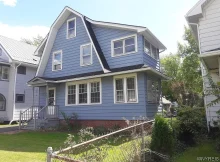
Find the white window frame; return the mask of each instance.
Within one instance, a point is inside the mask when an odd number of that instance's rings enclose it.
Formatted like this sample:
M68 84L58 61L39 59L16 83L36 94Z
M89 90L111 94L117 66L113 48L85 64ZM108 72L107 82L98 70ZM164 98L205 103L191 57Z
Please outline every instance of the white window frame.
M50 90L54 90L54 105L56 105L56 87L50 87L52 88L48 88L48 89L47 95L48 93L47 101L48 105L50 103L48 102L49 100L49 92Z
M66 37L66 39L70 39L76 37L76 17L70 19L68 19L67 22ZM69 22L71 21L75 21L75 31L74 36L69 37Z
M121 37L116 39L111 40L111 56L114 57L119 57L125 55L131 54L133 53L137 53L138 51L137 35L138 34L133 34L135 35L130 35L125 37ZM135 47L135 51L125 53L125 41L127 38L131 38L129 37L134 37L134 41L135 45L134 43ZM122 45L123 51L123 53L121 54L115 55L114 52L114 42L115 42L118 41L123 41L123 47Z
M1 66L1 71L0 78L1 76L0 80L6 81L10 80L9 79L10 68L7 66ZM3 78L3 77L3 68L7 68L8 70L8 76L7 74L8 78L6 79Z
M86 43L88 44L84 44L80 46L80 66L88 66L93 64L93 51L92 53L93 49L92 44L90 43ZM90 56L91 54L90 64L83 64L83 47L87 46L90 45L91 47L90 51L91 49L90 53L91 51Z
M81 81L70 82L66 82L65 95L65 106L72 106L89 105L95 105L102 104L102 85L101 78L96 78L98 79L92 79ZM91 83L93 83L94 82L99 82L100 86L100 102L98 103L91 103ZM79 84L87 84L87 103L79 103ZM74 104L68 104L68 86L70 86L71 85L76 85L76 103Z
M114 94L114 104L123 104L125 103L127 104L130 103L128 104L132 103L130 104L134 103L138 103L138 86L137 77L137 73L132 73L134 74L129 74L114 76L113 80ZM135 89L136 101L134 102L130 102L128 101L127 90L127 78L134 78L135 82ZM116 93L116 79L123 79L123 88L124 102L117 102Z
M151 44L145 37L144 40L144 51L147 55L152 56L150 57L156 60L159 60L159 53L157 51L158 51L158 48L157 48ZM145 50L145 40L147 40L150 44L150 53L147 53ZM157 58L154 58L152 51L152 46L157 49L156 50L157 53L156 54Z
M59 51L55 51L53 52L52 63L52 71L57 71L62 70L63 56L62 50L57 50ZM60 53L61 55L61 69L59 69L55 70L54 67L55 63L54 65L54 58L55 54L57 54Z

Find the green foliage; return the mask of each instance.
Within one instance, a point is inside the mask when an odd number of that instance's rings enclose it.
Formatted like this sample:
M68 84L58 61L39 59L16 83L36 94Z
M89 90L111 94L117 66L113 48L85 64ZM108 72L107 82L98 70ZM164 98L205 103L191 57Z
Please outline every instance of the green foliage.
M70 130L75 130L73 129L77 130L80 129L81 126L78 120L78 115L76 113L72 113L72 115L68 116L63 112L61 112L62 115L67 126L67 128L70 132Z
M31 39L22 38L21 41L31 45L37 46L40 45L44 38L42 36L38 35L37 37L33 37L31 41Z
M96 126L98 127L94 127L94 131L93 131L95 135L102 135L108 133L109 131L106 127L102 126Z
M207 127L205 113L205 108L197 108L185 107L181 107L183 108L179 108L174 126L173 127L175 131L175 133L178 139L188 145L192 145L199 141L203 137L207 134Z
M165 154L172 155L174 146L174 139L173 132L172 128L165 118L162 117L158 115L157 117L156 115L155 121L152 132L152 138L151 142L150 147L151 150L156 151L160 153Z
M198 56L199 52L199 49L195 40L191 32L191 30L185 27L185 32L183 37L184 41L184 43L182 44L178 43L178 50L177 54L171 54L161 60L161 64L164 69L165 74L171 78L170 80L162 82L162 94L168 99L172 101L176 101L181 105L192 106L196 105L197 106L203 106L202 98L203 90L203 85L200 67L200 61Z

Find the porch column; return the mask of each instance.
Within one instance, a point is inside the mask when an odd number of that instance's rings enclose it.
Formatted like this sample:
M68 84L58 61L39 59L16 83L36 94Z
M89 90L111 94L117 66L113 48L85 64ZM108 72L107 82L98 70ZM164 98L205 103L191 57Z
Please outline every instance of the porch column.
M48 83L46 86L46 105L48 105L48 101L49 97L48 91L49 87L48 89Z

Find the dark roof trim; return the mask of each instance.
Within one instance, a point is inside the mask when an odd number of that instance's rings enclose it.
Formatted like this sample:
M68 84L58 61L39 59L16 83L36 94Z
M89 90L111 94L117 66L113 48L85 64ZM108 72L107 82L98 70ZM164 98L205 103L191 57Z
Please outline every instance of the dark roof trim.
M88 32L91 37L92 41L94 45L94 47L97 51L98 57L99 57L102 64L105 69L110 71L110 68L104 55L100 46L93 30L90 22L87 21L85 16L82 18L84 19L85 25L88 30Z

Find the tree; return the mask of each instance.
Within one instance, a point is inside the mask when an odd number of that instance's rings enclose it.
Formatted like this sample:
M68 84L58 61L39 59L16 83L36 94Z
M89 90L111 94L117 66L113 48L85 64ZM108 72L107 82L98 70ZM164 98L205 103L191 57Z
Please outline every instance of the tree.
M37 46L41 44L40 43L43 41L43 37L39 35L37 37L33 37L31 41L31 39L23 38L21 38L21 41L31 45Z
M168 75L171 79L168 81L164 81L162 84L162 89L163 95L164 95L169 99L178 101L179 104L182 105L192 106L197 105L201 105L203 90L203 85L200 66L200 61L198 56L199 52L199 49L196 41L193 36L191 31L189 28L185 27L185 31L183 37L184 43L178 43L178 50L177 54L173 55L170 55L161 60L161 65L164 67L166 75Z

